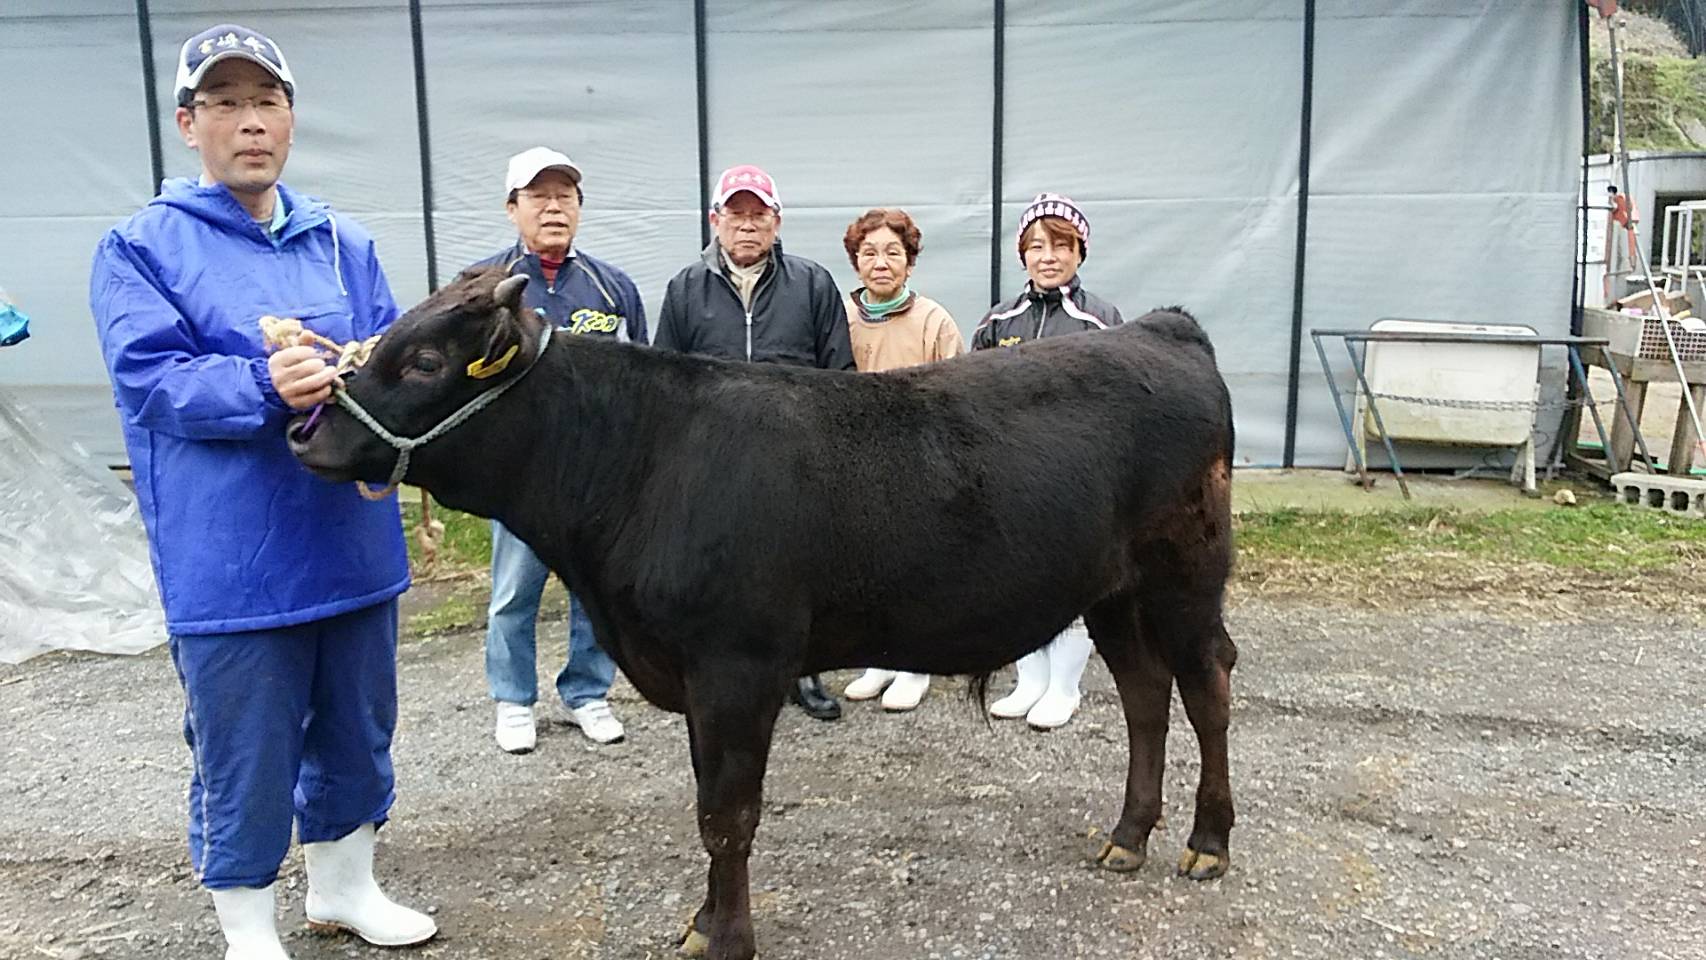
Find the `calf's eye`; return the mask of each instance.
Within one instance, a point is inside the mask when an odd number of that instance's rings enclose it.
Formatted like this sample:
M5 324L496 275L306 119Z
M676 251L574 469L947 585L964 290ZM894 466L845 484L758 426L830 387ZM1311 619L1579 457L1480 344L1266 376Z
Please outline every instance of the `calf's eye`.
M411 367L414 371L426 374L435 374L442 368L442 360L434 354L417 354L411 362Z

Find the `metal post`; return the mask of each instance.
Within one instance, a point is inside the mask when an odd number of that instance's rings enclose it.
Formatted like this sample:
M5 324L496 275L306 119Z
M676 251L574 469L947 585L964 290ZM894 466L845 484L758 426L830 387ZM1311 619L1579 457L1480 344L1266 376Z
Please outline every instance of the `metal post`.
M145 110L148 122L151 180L148 195L152 197L159 194L164 176L162 141L160 126L161 121L156 93L156 78L150 8L147 0L136 0L136 8L143 80L145 91Z
M707 32L705 0L694 0L695 67L696 73L696 115L698 142L699 192L700 203L698 217L701 238L700 249L708 247L711 241L708 214L711 200L708 140L709 134L707 64Z
M1316 20L1316 0L1304 0L1302 91L1301 95L1298 203L1294 258L1292 325L1289 347L1285 434L1282 455L1282 466L1289 468L1295 466L1295 456L1300 384L1301 342L1304 317L1311 160L1314 56Z
M1363 490L1372 490L1374 484L1357 444L1353 425L1344 405L1319 334L1311 330L1310 336L1313 342L1354 462L1356 466Z
M1603 422L1591 390L1584 364L1581 360L1576 346L1571 345L1566 347L1573 374L1580 386L1582 396L1593 421L1603 449L1606 455L1608 472L1611 468L1610 459L1612 447L1608 432Z
M437 291L439 284L435 229L435 208L432 171L423 24L420 0L410 0L409 7L417 115L417 130L423 218L423 235L429 291Z
M1005 24L1005 0L993 0L993 82L991 180L992 192L989 302L993 305L1002 301L1001 281L1001 267L1007 252L1003 243L1002 214L1004 150Z
M1345 343L1347 353L1350 357L1360 388L1367 399L1369 412L1373 417L1382 443L1387 452L1395 477L1406 500L1412 499L1400 464L1379 412L1374 394L1366 379L1362 359L1356 352L1350 340L1346 338ZM1364 348L1364 357L1368 346L1365 341Z

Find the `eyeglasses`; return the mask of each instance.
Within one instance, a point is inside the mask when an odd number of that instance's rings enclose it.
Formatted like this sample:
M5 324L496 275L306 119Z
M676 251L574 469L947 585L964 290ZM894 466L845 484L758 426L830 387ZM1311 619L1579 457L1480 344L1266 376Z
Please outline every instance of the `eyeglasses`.
M902 260L906 258L907 254L903 248L897 247L882 249L871 247L863 247L857 251L857 259L862 261L879 259L890 260Z
M567 207L579 203L579 195L574 192L550 193L542 193L526 189L517 190L518 195L538 204L544 205L554 201L561 207Z
M239 98L224 97L213 100L201 100L191 101L190 106L206 109L213 117L222 120L228 120L237 117L249 106L253 106L263 120L278 120L290 114L291 107L288 100L279 95L264 95L266 96Z
M768 225L774 218L775 212L768 208L748 213L742 213L726 209L719 211L719 217L732 223L739 224L745 223L760 226Z

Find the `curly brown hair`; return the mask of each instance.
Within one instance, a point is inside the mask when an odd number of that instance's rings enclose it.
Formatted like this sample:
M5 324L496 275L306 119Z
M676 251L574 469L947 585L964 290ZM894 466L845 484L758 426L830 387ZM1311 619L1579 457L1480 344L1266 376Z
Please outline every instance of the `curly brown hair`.
M911 217L901 209L876 208L867 211L849 225L844 236L844 247L853 266L857 269L857 251L866 236L877 229L887 227L899 237L906 252L909 266L914 266L921 247L921 232Z

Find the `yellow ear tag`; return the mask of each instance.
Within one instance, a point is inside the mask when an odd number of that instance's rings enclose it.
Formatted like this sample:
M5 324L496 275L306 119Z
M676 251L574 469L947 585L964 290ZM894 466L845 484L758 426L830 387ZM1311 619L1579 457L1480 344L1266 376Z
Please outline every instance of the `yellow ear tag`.
M486 379L501 373L508 365L517 353L519 348L518 344L512 346L497 360L489 364L482 358L471 362L466 369L468 376L475 379Z

